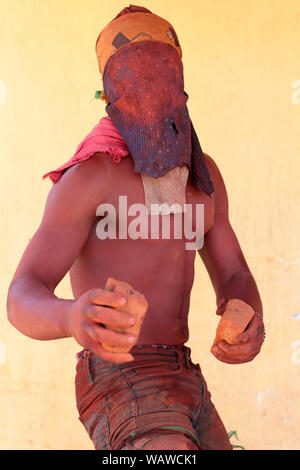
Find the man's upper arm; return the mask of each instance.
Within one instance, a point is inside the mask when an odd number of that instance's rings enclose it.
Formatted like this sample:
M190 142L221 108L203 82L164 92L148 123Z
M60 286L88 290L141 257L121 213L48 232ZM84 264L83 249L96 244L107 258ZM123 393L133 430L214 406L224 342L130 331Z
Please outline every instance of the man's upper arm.
M95 219L96 209L101 200L101 190L99 190L99 177L95 178L95 172L99 168L99 161L91 159L89 161L79 164L69 169L51 189L47 199L41 224L29 243L23 255L13 279L22 276L29 276L39 279L52 291L66 274L79 254L87 239L92 224Z
M214 191L215 207L214 226L209 230L204 239L204 246L199 252L214 285L222 282L238 272L248 270L248 267L240 247L239 243L229 220L228 207L228 200L227 193L223 179L217 166L210 156L204 155L209 172L214 184L215 192Z

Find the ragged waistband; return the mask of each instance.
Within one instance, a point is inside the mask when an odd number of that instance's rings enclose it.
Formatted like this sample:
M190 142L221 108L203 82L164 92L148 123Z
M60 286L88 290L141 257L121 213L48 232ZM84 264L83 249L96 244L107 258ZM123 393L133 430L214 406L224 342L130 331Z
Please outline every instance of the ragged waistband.
M174 345L152 344L146 345L137 345L133 346L130 352L133 356L143 354L149 354L153 353L158 350L160 350L160 353L164 355L178 356L178 353L181 353L181 355L187 355L190 359L190 352L191 352L190 348L184 345ZM91 356L95 356L89 349L84 349L76 354L76 358L77 362L83 358Z

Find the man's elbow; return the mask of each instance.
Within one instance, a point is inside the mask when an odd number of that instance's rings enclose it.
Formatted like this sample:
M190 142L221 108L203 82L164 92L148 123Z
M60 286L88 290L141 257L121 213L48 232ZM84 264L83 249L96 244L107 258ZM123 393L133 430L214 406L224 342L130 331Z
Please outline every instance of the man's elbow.
M6 305L7 311L7 318L9 322L13 326L18 329L18 323L19 323L22 311L24 298L28 290L28 284L26 276L22 275L23 276L15 276L12 280L10 284L8 289Z
M17 295L16 280L13 280L10 285L8 290L6 304L7 314L7 318L10 324L15 327L16 313Z

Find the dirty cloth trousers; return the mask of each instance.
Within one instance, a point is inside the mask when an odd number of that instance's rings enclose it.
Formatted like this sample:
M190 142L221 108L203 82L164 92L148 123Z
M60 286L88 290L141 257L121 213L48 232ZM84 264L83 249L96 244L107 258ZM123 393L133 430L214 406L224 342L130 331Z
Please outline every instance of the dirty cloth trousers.
M223 424L211 400L211 396L199 366L191 361L191 349L185 346L137 345L131 351L134 361L118 364L103 360L88 350L78 352L75 383L77 406L79 417L94 444L96 450L120 450L132 445L140 438L167 433L181 433L194 442L200 450L223 450L232 448Z

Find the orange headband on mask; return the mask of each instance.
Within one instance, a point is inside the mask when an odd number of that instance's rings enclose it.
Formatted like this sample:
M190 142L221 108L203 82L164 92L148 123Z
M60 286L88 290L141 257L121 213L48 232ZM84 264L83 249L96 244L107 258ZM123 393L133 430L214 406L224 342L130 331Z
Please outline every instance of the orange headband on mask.
M182 57L182 51L175 31L170 23L164 19L154 14L146 12L135 12L128 14L124 14L111 21L101 32L97 38L96 47L96 53L98 61L99 70L102 76L106 64L110 56L122 47L134 42L147 40L163 42L172 46L176 49L180 57Z

